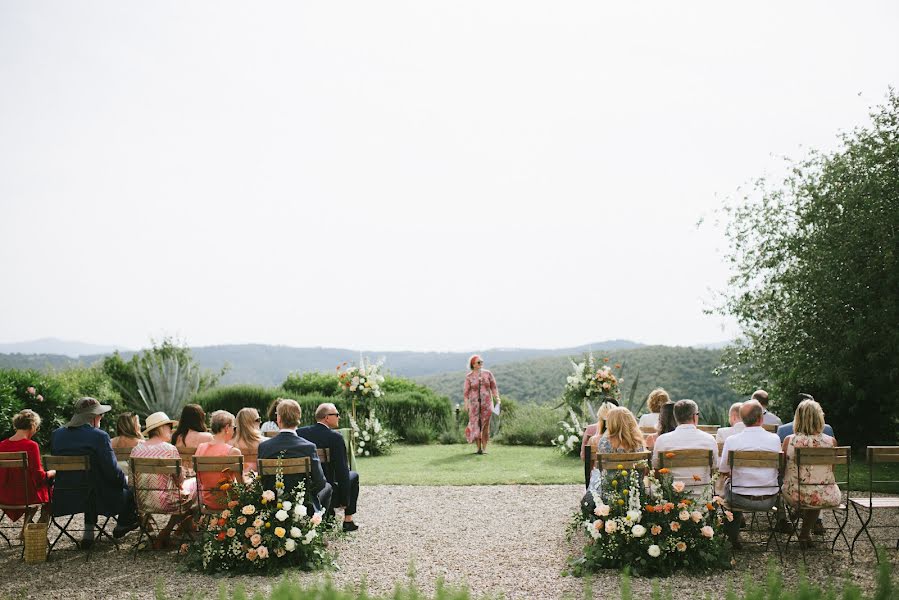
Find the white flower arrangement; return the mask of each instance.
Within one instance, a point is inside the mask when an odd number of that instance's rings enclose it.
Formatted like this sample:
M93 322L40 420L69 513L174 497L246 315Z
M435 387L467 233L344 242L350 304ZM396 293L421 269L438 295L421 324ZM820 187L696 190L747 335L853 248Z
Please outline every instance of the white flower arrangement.
M585 428L573 411L569 409L569 420L564 420L559 422L560 430L560 434L555 438L551 440L552 445L564 456L578 456L580 452L582 438Z
M393 444L398 438L394 432L382 426L380 422L375 416L374 411L370 411L360 426L351 415L350 420L354 442L359 456L365 457L382 455L390 452Z

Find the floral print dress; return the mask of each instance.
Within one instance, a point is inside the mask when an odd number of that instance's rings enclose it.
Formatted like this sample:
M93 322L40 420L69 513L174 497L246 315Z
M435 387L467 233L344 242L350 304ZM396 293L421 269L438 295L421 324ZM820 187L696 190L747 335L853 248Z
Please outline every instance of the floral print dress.
M463 389L463 397L469 404L469 423L465 431L467 442L471 443L480 438L484 441L489 440L490 424L490 419L492 415L493 405L492 399L499 396L496 382L492 372L481 368L480 372L473 370L465 378Z
M839 506L842 500L839 488L836 484L832 467L828 465L814 465L802 466L798 473L795 458L795 448L826 448L835 446L834 439L822 433L814 436L803 434L794 434L787 445L786 454L787 461L782 490L785 501L794 507L799 506L809 509L830 508ZM800 476L802 481L801 496L799 482Z

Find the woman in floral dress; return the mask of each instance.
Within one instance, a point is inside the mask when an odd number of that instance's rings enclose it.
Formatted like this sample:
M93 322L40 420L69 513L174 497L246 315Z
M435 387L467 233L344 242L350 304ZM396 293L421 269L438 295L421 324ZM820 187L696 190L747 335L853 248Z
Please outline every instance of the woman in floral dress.
M802 401L796 409L794 421L794 434L784 438L783 449L787 459L782 490L784 500L795 509L799 509L802 521L799 537L800 545L810 545L810 532L820 513L821 509L837 507L841 502L841 492L836 484L832 466L828 465L804 465L798 470L795 459L795 448L827 448L836 446L836 440L823 433L824 425L824 414L820 405L814 400L808 399ZM802 482L801 490L799 485L800 477Z
M589 443L593 448L593 458L598 466L597 454L601 454L641 452L645 450L645 442L634 415L625 407L613 407L606 414L605 423L605 431L592 437ZM609 476L594 465L586 493L582 499L581 506L585 515L591 514L596 505L594 495L600 496L602 492L603 482Z
M484 454L489 441L490 425L490 419L492 415L494 398L499 399L498 388L493 374L489 371L482 368L483 362L480 356L474 355L469 360L470 373L465 378L463 389L464 406L469 415L469 423L465 431L468 443L476 442L477 446L477 454Z

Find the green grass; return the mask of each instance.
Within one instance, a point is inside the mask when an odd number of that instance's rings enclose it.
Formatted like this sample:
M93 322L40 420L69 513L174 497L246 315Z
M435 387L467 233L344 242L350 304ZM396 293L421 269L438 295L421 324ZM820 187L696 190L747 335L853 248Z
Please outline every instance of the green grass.
M392 455L357 459L357 465L363 485L405 484L410 485L479 485L502 484L568 484L583 483L583 464L576 458L561 457L553 448L539 447L490 445L486 456L475 455L473 445L449 445L395 446Z

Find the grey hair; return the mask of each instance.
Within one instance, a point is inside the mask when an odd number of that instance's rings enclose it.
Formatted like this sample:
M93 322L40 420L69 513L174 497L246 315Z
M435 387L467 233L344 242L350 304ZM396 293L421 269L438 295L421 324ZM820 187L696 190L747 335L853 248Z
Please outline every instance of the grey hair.
M729 412L729 416L735 416L739 417L741 408L744 402L736 402L731 405Z
M744 403L741 409L741 419L747 427L755 426L762 417L764 410L761 404L756 400L751 400Z
M337 409L335 405L331 403L321 403L317 408L314 415L316 421L319 421L323 419L331 412L337 412Z
M210 429L213 434L217 434L224 430L227 426L231 426L235 424L235 418L233 414L225 410L216 410L210 416Z
M698 406L696 402L690 399L683 399L676 402L674 406L674 413L675 419L679 425L689 423L698 411Z

